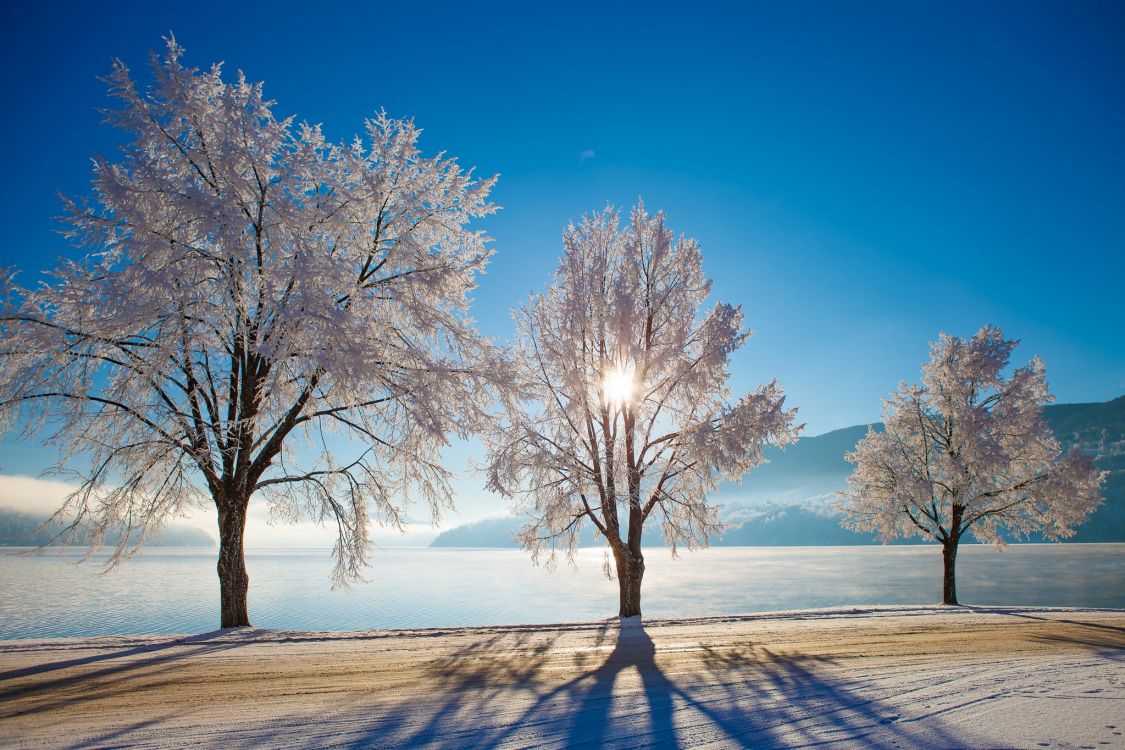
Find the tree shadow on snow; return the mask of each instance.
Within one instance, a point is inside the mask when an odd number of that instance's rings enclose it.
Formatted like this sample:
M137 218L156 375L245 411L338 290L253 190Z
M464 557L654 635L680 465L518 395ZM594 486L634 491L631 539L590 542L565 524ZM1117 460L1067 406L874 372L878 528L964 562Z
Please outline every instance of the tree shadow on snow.
M230 639L231 631L218 630L200 634L104 651L87 656L51 662L0 672L0 706L22 698L32 698L36 703L21 706L20 714L43 712L67 704L82 703L133 689L132 679L139 673L166 674L163 679L150 682L151 687L175 682L175 678L165 671L170 664L190 659L200 654L217 652L245 645L246 641ZM93 664L101 667L91 670L39 679L40 675L86 666ZM28 677L37 678L30 682L20 680Z
M1125 628L1107 624L1056 617L1046 617L1036 613L1012 608L990 607L978 607L978 611L1008 616L1020 619L1059 625L1058 633L1031 636L1034 641L1086 647L1099 657L1114 661L1125 661Z
M988 614L995 614L1048 623L1059 623L1076 626L1083 629L1103 631L1114 634L1125 643L1125 627L1104 624L1058 617L1047 617L1032 611L1001 607L983 607L967 605L964 608ZM1103 611L1117 613L1121 610L1093 610L1094 612Z
M642 625L620 627L607 623L598 635L598 643L615 638L610 652L599 665L586 665L591 649L577 649L569 662L552 651L556 639L525 635L513 641L500 634L477 642L432 666L442 688L427 700L405 700L387 709L374 709L365 728L343 719L343 714L362 707L344 708L335 730L331 719L322 725L316 745L345 748L394 747L451 747L477 749L500 747L631 747L676 748L712 743L725 747L757 748L810 746L846 739L877 750L906 747L949 747L958 745L958 738L943 729L940 721L906 722L891 707L863 694L863 688L835 681L823 673L832 661L822 657L777 654L755 647L691 648L692 658L676 660L677 673L663 669L656 645ZM558 673L578 675L559 681Z

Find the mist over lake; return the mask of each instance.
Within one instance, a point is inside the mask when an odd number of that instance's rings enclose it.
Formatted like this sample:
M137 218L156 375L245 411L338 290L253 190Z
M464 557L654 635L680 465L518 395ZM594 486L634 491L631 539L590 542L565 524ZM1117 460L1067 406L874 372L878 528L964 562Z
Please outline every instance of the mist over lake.
M523 551L486 549L387 549L376 551L367 581L346 591L330 589L331 560L327 550L249 550L250 609L254 626L273 629L348 630L547 623L606 619L617 613L617 586L602 575L603 549L580 549L576 569L561 562L554 572L533 566ZM672 560L665 550L649 550L644 588L646 618L686 617L865 604L931 604L941 598L941 554L937 545L920 546L713 548ZM214 551L209 549L151 549L104 575L95 560L80 564L84 549L25 556L5 547L0 555L0 639L114 634L206 632L215 628L217 606ZM958 568L960 597L963 604L1098 607L1125 608L1125 544L1070 544L1064 545L962 546Z

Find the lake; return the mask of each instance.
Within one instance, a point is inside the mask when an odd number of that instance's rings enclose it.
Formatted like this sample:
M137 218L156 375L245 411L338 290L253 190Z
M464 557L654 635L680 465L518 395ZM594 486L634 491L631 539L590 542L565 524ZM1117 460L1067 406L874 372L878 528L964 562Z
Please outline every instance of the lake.
M337 592L330 589L331 560L327 550L248 550L251 622L266 629L349 630L505 624L531 624L605 619L617 613L617 586L602 575L603 550L585 549L579 551L576 570L562 562L554 572L533 566L527 554L515 549L377 549L367 581ZM864 604L924 604L940 602L942 554L936 545L863 547L725 547L684 554L676 561L662 548L647 551L642 606L647 617L685 617ZM113 634L206 632L216 628L219 620L216 550L152 548L103 575L96 560L80 563L83 549L23 556L12 548L0 548L0 639ZM1068 606L1125 608L1125 544L1015 545L998 550L991 546L963 545L958 560L958 595L964 604Z

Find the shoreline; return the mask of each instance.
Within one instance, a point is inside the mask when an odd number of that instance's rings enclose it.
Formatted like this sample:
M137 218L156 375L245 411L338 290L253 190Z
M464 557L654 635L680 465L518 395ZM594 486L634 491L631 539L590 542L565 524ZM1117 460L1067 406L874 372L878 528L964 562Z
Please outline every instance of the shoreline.
M620 617L613 616L602 619L533 623L490 623L465 625L326 630L309 630L294 628L271 628L254 625L189 633L150 632L0 639L0 659L8 646L17 644L38 645L80 643L90 647L108 646L119 640L133 640L139 643L151 640L177 640L244 636L257 638L259 642L344 639L353 638L470 635L476 633L511 633L545 630L561 632L620 626ZM1125 608L1023 605L925 604L854 605L776 610L699 616L641 617L641 627L698 626L780 620L794 622L855 618L904 617L943 615L955 616L1027 614L1061 615L1067 614L1125 616Z
M840 549L863 548L930 548L941 550L938 541L896 541L889 543L874 542L861 544L807 544L785 545L778 544L732 545L714 543L690 553L696 554L725 549ZM1110 545L1125 545L1125 540L1111 541L1079 541L1059 540L1055 541L1010 541L1000 548L991 542L962 541L959 548L989 548L1000 549L1011 547L1072 547ZM517 546L486 546L398 545L380 544L379 551L412 550L460 551L507 551L528 553ZM56 552L75 552L85 554L90 548L86 545L50 545L43 547L0 543L0 553L15 554L50 554ZM216 552L219 545L181 545L149 544L136 552L134 558L148 553L165 551L178 552L191 551ZM331 552L331 546L309 547L285 546L246 546L245 552L271 553L284 552ZM590 546L580 545L575 549L583 551L601 551L610 549L606 546ZM656 552L670 550L665 546L643 546L642 550ZM104 547L94 555L109 554Z
M603 619L532 623L489 623L462 625L323 630L250 626L194 632L170 632L114 633L23 638L0 638L0 666L6 652L17 651L22 647L45 647L114 648L126 643L138 647L148 643L187 642L206 638L210 641L252 639L257 643L344 640L351 638L440 637L533 632L542 631L563 632L626 627L618 616ZM643 628L706 626L778 621L791 623L824 621L849 618L922 617L937 615L959 616L988 615L1002 616L1027 614L1058 615L1125 616L1125 608L1103 607L1070 607L1027 605L922 604L892 604L888 605L849 605L696 616L641 618L640 623Z
M839 747L952 747L1124 746L1125 686L1125 609L917 605L840 607L691 618L657 618L635 625L611 620L551 624L356 631L303 631L244 628L187 635L100 636L0 641L0 744L17 748L98 746L175 747L190 742L213 747L563 747L586 744L620 747L785 747L827 743Z

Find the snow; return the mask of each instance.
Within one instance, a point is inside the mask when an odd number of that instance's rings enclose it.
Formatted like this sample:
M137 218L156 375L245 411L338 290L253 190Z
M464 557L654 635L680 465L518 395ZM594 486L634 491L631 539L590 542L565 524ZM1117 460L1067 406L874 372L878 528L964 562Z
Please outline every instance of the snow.
M901 607L844 608L710 618L451 629L325 633L247 629L176 637L150 636L0 642L0 745L7 747L179 747L188 742L217 747L634 747L908 747L1125 748L1125 611L1051 608Z

